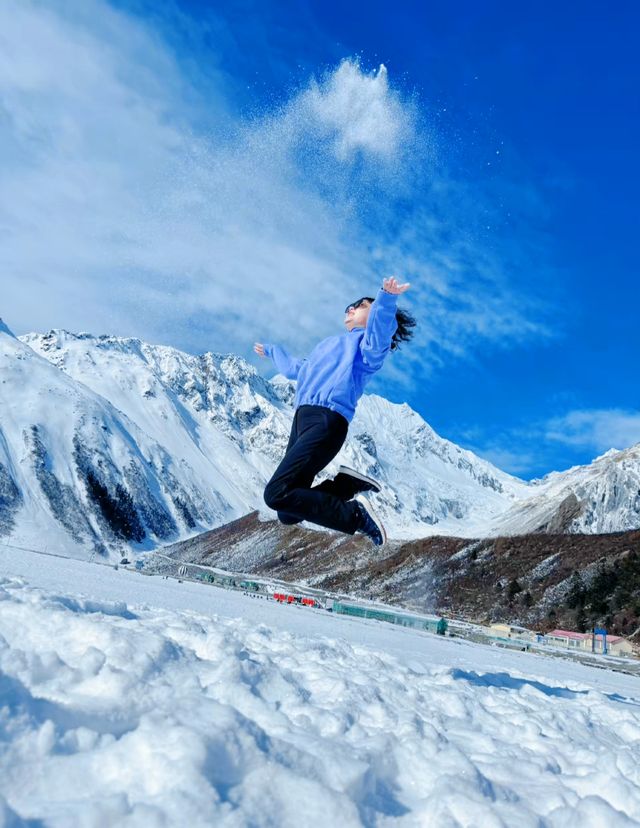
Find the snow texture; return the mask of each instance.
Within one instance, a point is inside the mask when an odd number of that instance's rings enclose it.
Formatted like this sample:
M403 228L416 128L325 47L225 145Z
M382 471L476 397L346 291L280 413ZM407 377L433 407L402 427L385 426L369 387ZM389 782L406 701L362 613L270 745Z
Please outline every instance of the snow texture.
M316 823L345 826L518 826L524 828L594 828L638 825L640 814L640 679L554 659L505 651L298 607L290 607L197 584L181 583L69 559L46 557L3 549L0 556L0 818L5 824L162 826L168 825L283 826Z

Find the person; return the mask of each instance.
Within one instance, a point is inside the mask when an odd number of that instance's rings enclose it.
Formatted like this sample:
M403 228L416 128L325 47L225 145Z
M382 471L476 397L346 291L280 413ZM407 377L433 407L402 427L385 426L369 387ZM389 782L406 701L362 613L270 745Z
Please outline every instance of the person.
M386 543L386 530L363 491L381 491L376 480L342 465L335 478L313 486L313 480L336 456L344 442L359 399L366 385L383 364L388 353L412 337L415 320L406 311L397 309L397 297L409 290L409 283L399 284L395 277L385 278L376 297L363 297L346 307L344 323L346 333L329 337L318 344L306 359L293 358L280 345L255 343L254 350L259 356L272 359L277 370L287 378L297 380L294 419L285 455L265 488L264 499L267 506L275 510L281 523L294 524L303 520L348 534L363 533L378 547Z

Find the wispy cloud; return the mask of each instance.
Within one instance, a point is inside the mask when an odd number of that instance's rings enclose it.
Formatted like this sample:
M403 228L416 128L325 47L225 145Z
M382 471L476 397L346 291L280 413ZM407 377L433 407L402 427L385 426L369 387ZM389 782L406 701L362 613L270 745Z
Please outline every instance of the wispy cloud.
M383 273L398 272L414 283L409 299L420 322L417 347L405 351L402 368L395 364L396 378L409 382L452 355L464 356L481 341L505 344L548 335L543 309L531 293L514 286L502 260L517 253L493 250L470 232L479 197L449 176L440 156L436 135L418 102L395 90L384 68L368 73L351 60L313 79L276 110L240 121L229 102L229 80L212 65L204 99L193 89L194 77L153 26L100 0L29 3L7 0L0 7L0 215L3 315L17 332L54 326L135 335L198 350L235 350L246 354L253 338L280 338L301 351L337 329L345 302L372 289Z
M490 443L474 449L474 453L493 464L498 468L510 474L516 476L529 477L532 468L535 468L540 459L533 451L524 447L510 449L506 447Z
M567 468L566 458L573 452L562 451L563 465L558 465L558 444L574 450L577 463L589 462L589 454L592 459L611 449L622 450L640 442L640 411L616 409L577 409L546 420L535 421L508 429L488 429L477 426L459 429L451 438L503 470L515 475L529 477Z
M486 429L480 425L456 428L448 437L507 473L524 478L532 477L547 458L543 447L540 443L539 436L535 426L506 429ZM548 466L544 471L551 471L553 466ZM532 431L536 431L535 438Z
M640 442L640 411L616 409L593 409L591 410L576 410L550 420L547 424L545 436L548 440L556 441L566 445L590 449L601 452L614 448L623 449Z

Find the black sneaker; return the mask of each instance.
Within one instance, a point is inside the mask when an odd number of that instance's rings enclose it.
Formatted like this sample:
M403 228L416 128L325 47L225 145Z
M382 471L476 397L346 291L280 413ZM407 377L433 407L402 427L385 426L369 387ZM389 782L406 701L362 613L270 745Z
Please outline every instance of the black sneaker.
M361 516L361 525L357 531L366 535L377 546L381 546L386 543L387 537L385 529L379 517L377 516L370 503L362 494L355 497Z
M360 492L370 491L375 493L379 493L381 488L376 480L362 473L348 467L341 465L334 480L335 484L339 487L340 495L345 499L350 499Z

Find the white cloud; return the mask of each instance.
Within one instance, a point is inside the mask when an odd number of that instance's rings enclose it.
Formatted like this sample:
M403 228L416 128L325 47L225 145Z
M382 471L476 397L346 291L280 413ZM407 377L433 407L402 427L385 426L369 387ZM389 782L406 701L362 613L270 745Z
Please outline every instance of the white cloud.
M640 442L640 411L617 409L594 409L590 410L576 410L548 421L545 438L571 446L586 448L601 452L614 448L620 450Z
M590 410L574 410L560 416L499 431L478 426L458 429L450 438L507 472L529 478L534 474L544 474L558 467L558 444L572 448L576 464L588 463L597 455L612 449L622 450L640 442L640 411L617 409L594 409ZM567 450L563 449L563 463L566 462Z
M514 476L521 476L526 479L530 474L531 469L539 462L539 457L533 453L525 450L519 451L514 451L496 446L497 447L486 447L475 452L481 457L494 465L498 468Z
M391 88L384 66L370 74L350 60L296 94L280 110L240 123L226 102L226 81L214 64L207 85L207 134L193 126L203 116L179 59L150 25L99 0L30 3L7 0L0 7L0 272L2 276L2 314L16 332L57 327L134 335L194 349L234 350L247 354L254 338L279 339L300 351L339 328L345 302L372 289L383 273L406 274L414 284L409 299L421 322L417 342L387 374L405 382L451 353L463 355L479 340L507 342L545 334L532 301L512 289L495 256L479 247L464 227L472 197L433 165L433 140L415 106Z

